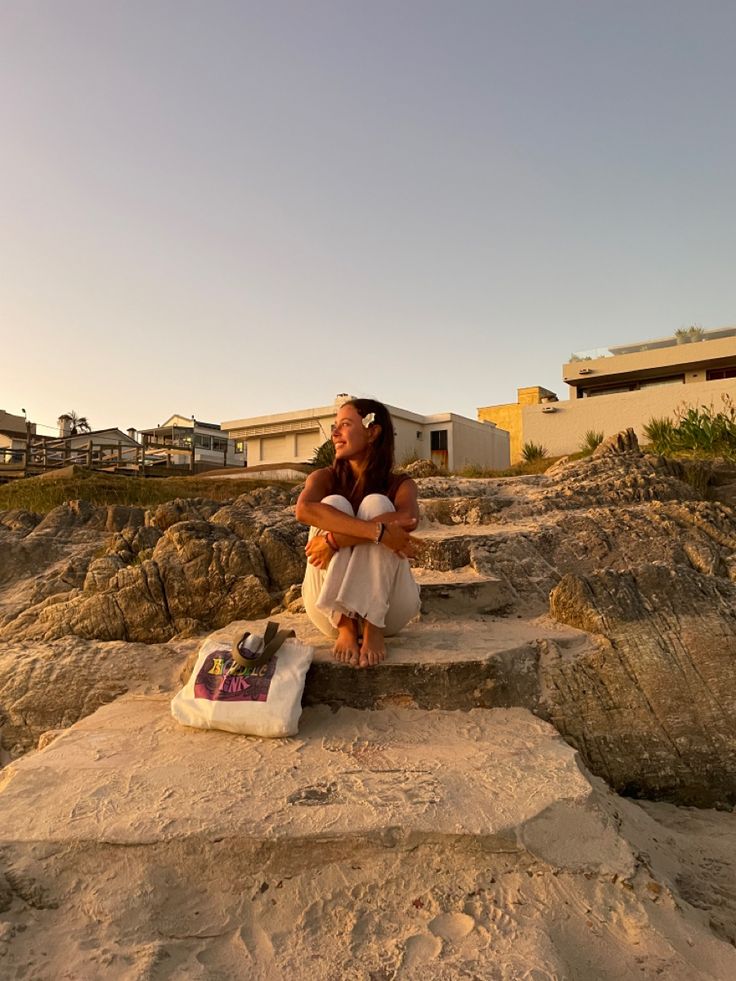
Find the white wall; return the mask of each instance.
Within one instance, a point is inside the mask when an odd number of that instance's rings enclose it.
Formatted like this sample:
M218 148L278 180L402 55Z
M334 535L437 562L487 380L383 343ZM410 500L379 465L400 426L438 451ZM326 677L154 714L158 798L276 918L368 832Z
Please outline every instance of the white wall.
M522 441L544 445L548 456L557 456L577 452L588 429L601 432L607 437L625 428L632 427L641 441L644 437L643 427L653 417L673 416L676 409L684 405L711 405L719 412L723 404L720 396L725 392L736 402L736 378L715 381L647 388L637 391L564 401L554 403L555 413L543 413L543 405L522 406Z
M451 418L451 439L449 443L449 467L453 470L461 470L470 466L499 470L509 468L510 462L509 433L487 423L482 423L460 417L453 414ZM443 428L439 423L430 428Z

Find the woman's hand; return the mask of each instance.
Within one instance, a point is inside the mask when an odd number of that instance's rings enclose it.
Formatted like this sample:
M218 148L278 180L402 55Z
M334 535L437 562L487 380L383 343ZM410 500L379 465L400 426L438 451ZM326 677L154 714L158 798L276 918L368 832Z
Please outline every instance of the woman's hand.
M327 541L325 536L318 534L309 540L305 548L309 563L321 569L327 569L334 554L336 554Z
M410 558L414 557L416 548L415 541L399 520L384 522L385 530L381 539L381 544L395 552L399 557L406 558ZM415 526L416 521L412 522Z

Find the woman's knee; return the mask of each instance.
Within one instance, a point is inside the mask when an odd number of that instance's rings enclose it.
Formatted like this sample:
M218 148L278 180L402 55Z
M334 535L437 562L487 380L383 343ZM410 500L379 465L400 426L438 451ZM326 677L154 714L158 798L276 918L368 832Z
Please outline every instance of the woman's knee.
M394 505L386 495L378 494L370 494L363 499L358 510L358 517L365 520L369 520L380 515L390 511L395 511Z
M354 516L354 510L351 504L343 495L333 494L327 496L321 500L321 503L327 505L352 516Z

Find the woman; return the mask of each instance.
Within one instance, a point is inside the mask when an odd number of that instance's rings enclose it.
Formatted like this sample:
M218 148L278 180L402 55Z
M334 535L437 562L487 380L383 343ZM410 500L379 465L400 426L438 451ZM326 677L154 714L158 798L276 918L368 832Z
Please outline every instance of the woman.
M410 533L418 524L417 486L409 477L394 474L394 434L392 420L384 404L371 399L353 399L341 405L331 432L336 457L332 466L311 473L296 504L296 518L311 527L306 549L308 563L302 591L306 611L312 622L327 636L337 636L333 651L337 660L358 668L379 664L386 657L384 634L394 635L419 612L419 590L407 561L415 553Z

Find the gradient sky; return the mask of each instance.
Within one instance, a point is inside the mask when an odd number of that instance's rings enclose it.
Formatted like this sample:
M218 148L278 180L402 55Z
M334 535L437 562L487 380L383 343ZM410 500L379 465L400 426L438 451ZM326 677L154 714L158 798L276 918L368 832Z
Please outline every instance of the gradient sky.
M338 391L371 396L420 412L455 411L473 417L479 405L515 400L517 385L543 384L565 397L560 368L572 351L666 335L695 321L706 328L736 323L736 115L736 4L722 2L547 0L420 2L416 0L263 0L0 0L0 320L3 344L0 407L48 425L69 408L87 416L94 426L149 427L177 411L213 422L329 403Z

